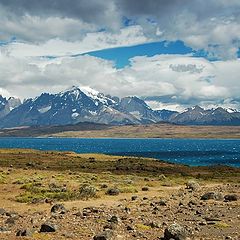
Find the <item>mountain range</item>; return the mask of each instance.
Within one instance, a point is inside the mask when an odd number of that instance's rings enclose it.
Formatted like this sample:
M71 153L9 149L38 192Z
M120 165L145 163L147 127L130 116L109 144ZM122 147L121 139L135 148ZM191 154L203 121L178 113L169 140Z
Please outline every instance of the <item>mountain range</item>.
M88 87L81 88L73 86L73 87L64 91L55 94L43 93L34 99L30 98L22 102L18 99L12 97L8 99L0 96L0 128L9 128L27 126L50 126L75 124L83 122L88 122L115 125L140 124L148 124L162 122L168 122L176 124L199 125L240 125L240 112L233 109L224 109L220 107L206 110L198 106L187 109L181 113L164 109L162 110L154 110L149 107L145 101L135 96L121 98L115 97L101 93Z

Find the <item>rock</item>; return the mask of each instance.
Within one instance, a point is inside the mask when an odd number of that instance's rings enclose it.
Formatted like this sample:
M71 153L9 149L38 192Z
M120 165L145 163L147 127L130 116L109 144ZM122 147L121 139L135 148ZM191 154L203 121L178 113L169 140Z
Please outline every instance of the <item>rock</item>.
M164 174L160 174L162 175L159 175L159 180L161 181L166 180L166 176Z
M177 240L183 240L187 239L187 232L185 228L180 225L176 223L173 224L169 226L169 227L165 229L164 234L164 238L162 239L167 240L171 240L169 239L174 240L172 239Z
M209 199L218 200L223 200L223 196L222 193L218 192L209 192L205 193L205 194L201 196L201 200L211 200Z
M0 215L2 215L6 214L6 210L2 208L0 208Z
M111 188L107 190L106 194L109 195L114 196L115 195L119 195L120 192L119 189L115 188Z
M15 223L16 218L12 217L9 217L5 222L5 224L14 225Z
M10 232L9 231L9 229L5 227L1 227L0 225L0 233Z
M108 185L107 184L103 184L102 183L101 188L105 189L103 188L108 188Z
M53 205L51 209L51 213L65 214L67 211L63 204L56 204L54 205Z
M148 187L144 187L143 186L142 191L149 191L149 188Z
M16 212L12 212L14 211L10 212L6 212L6 216L13 217L17 219L18 217L19 219L19 214Z
M165 200L161 199L158 203L159 206L167 206L167 204Z
M118 216L113 216L107 221L109 222L117 224L121 221L120 220Z
M40 231L41 233L44 232L56 232L57 228L57 226L53 224L49 223L45 223L41 225Z
M225 195L224 197L225 201L237 201L238 200L238 196L235 194L228 194L230 195Z
M139 197L137 196L132 196L131 199L133 201L137 199Z
M200 187L199 183L195 182L197 181L191 180L186 183L186 188L192 190L192 191L196 191L200 189Z
M160 228L161 226L162 225L157 222L152 221L148 223L143 224L152 228Z
M132 226L128 225L126 229L128 230L126 231L134 231L134 228Z
M23 230L19 230L16 234L16 236L27 236L31 237L33 233L33 231L29 229L25 229Z
M209 222L209 221L212 222L217 221L221 221L221 219L212 217L204 217L205 220Z
M94 236L93 240L109 240L113 239L113 231L108 229L109 230L106 230L99 234L95 236Z

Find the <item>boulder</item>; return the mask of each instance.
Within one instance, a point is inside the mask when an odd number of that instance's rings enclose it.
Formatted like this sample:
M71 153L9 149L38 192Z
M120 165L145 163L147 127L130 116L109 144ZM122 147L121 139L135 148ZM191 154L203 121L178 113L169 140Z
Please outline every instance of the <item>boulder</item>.
M113 240L113 231L109 229L107 230L106 230L99 234L94 236L93 240Z
M119 189L115 188L111 188L107 190L106 194L109 195L114 196L115 195L119 195L120 191Z
M225 195L224 198L225 201L237 201L238 200L238 196L235 194L227 194L229 195Z
M196 191L200 189L200 187L199 183L198 183L195 181L193 180L191 180L186 183L186 188L193 191Z
M167 240L186 240L187 238L187 232L185 228L180 225L176 223L173 224L169 226L169 227L165 229L164 234L164 238L162 239Z
M51 213L65 214L67 211L63 204L56 204L54 205L53 205L51 209Z
M56 232L57 228L57 226L53 224L49 223L46 223L42 224L40 229L40 233L45 232Z
M223 194L219 192L208 192L206 193L201 196L201 200L211 200L209 199L218 200L223 200Z

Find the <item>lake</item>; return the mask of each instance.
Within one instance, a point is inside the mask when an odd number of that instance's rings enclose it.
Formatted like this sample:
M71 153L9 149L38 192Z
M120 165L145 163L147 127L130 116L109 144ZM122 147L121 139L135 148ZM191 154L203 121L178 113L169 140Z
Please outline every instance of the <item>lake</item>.
M150 157L171 162L185 164L192 166L201 166L223 164L238 167L240 167L240 140L220 139L93 139L71 138L0 138L0 148L27 148L43 150L74 151L78 153L102 153L116 155L123 155L145 157Z

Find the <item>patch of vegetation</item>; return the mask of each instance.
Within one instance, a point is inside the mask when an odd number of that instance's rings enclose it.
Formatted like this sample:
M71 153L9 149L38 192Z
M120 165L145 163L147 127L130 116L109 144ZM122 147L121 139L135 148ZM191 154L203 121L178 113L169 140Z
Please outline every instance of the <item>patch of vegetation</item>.
M219 228L223 229L221 228L226 228L230 227L227 223L223 222L218 222L214 224L215 227Z
M0 173L0 184L1 184L5 183L6 178L6 174L4 173Z
M79 193L79 197L80 199L84 199L86 200L90 198L96 197L97 188L96 190L96 188L92 186L87 184L82 184L84 185L80 186Z
M138 230L147 231L151 229L151 227L143 224L136 224L136 227Z
M123 187L119 188L120 192L123 193L137 193L138 191L136 187L132 186L125 186L127 187Z
M47 187L43 185L40 183L27 183L29 184L25 184L20 188L25 190L25 192L16 197L16 201L23 203L35 203L42 202L47 199L55 200L60 201L65 201L81 199L86 200L90 198L96 197L96 192L97 192L96 188L87 184L83 184L79 189L68 189L67 187L63 186L59 186L55 184L51 184Z

